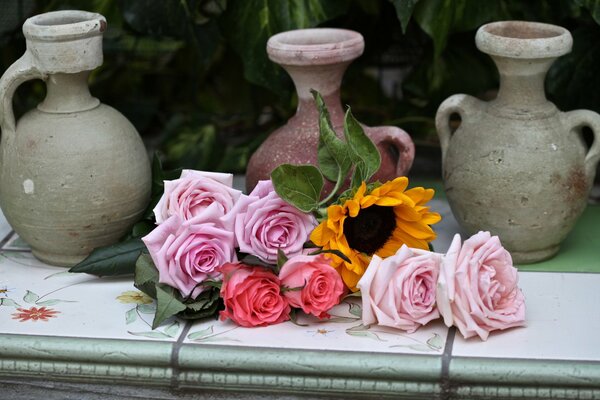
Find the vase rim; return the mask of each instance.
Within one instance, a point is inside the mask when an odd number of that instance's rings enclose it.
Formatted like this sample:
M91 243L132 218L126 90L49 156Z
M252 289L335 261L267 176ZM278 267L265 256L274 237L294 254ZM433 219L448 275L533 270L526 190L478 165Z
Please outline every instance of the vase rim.
M100 14L91 12L76 10L60 10L41 14L28 18L23 25L23 32L27 40L54 42L85 38L100 35L105 31L107 26L105 17Z
M571 52L573 41L570 31L560 26L543 23L524 21L499 21L486 24L480 27L476 34L476 44L479 50L490 55L512 58L528 59L555 58Z
M312 28L310 29L299 29L279 33L271 37L267 43L267 52L271 60L279 64L290 65L324 65L352 61L361 55L364 50L364 37L358 32L346 29L332 28Z

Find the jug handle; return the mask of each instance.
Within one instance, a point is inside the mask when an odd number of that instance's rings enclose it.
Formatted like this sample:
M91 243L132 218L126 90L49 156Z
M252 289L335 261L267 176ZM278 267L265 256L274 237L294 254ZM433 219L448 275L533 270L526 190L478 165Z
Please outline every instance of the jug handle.
M9 136L15 133L16 125L12 104L13 96L19 85L26 81L33 79L45 79L44 74L38 70L33 61L30 53L26 51L24 55L12 64L5 72L0 79L0 126L3 136Z
M600 158L600 114L589 110L574 110L562 114L562 118L567 128L569 133L575 131L579 128L586 126L592 130L594 137L593 142L587 153L584 161L586 177L589 183L594 180L597 165Z
M368 135L375 144L379 146L383 145L395 148L398 156L395 171L396 176L403 176L407 174L413 164L415 153L415 146L410 136L406 131L394 126L367 127Z
M465 123L467 115L479 110L481 102L480 100L472 96L464 94L456 94L448 98L441 103L437 111L435 119L435 124L440 143L442 154L442 165L445 165L445 159L450 140L453 134L450 129L449 123L451 114L458 114L461 119L461 124Z

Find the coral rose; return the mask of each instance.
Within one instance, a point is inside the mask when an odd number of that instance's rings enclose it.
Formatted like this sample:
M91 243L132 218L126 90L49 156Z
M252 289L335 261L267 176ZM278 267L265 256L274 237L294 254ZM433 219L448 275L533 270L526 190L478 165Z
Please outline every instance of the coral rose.
M213 203L218 205L217 210L222 217L230 211L241 196L241 192L232 188L233 174L208 172L191 170L183 170L179 179L164 182L164 193L153 211L155 215L157 224L161 224L172 215L177 215L183 220L192 219ZM231 231L234 226L227 226Z
M280 288L280 279L270 271L261 267L252 267L241 264L228 263L219 268L223 275L223 281L220 293L225 305L225 310L221 311L220 320L230 319L240 326L251 327L275 324L288 320L291 309L286 298L282 296Z
M518 271L513 267L511 255L502 246L497 236L491 236L489 232L479 232L461 244L460 234L455 236L442 263L437 292L438 307L447 326L455 325L466 339L477 334L482 340L486 340L490 332L525 325L525 304L524 297L518 286Z
M329 260L322 255L316 256L299 255L289 259L281 268L279 275L284 290L284 294L292 307L301 308L305 313L314 315L320 318L326 318L330 316L326 312L339 303L345 291L345 286L339 274L330 264Z
M252 192L247 196L242 196L231 215L235 215L235 235L237 244L242 252L254 255L266 262L275 263L277 258L279 248L289 257L302 253L304 244L308 239L311 232L316 225L316 220L311 214L303 213L279 197L275 191L271 181L260 181Z
M217 204L212 204L197 216L184 222L179 215L173 215L142 239L146 245L159 273L159 282L163 283L178 289L184 297L190 296L195 299L204 289L200 284L208 278L219 278L217 268L225 263L237 261L234 244L234 237L232 232L222 225L220 218L220 210Z
M410 333L434 319L439 318L439 313L436 307L436 286L441 259L441 255L426 251L411 249L404 245L394 255L384 259L374 255L365 273L356 286L361 290L362 302L362 319L364 324L376 324L405 330Z

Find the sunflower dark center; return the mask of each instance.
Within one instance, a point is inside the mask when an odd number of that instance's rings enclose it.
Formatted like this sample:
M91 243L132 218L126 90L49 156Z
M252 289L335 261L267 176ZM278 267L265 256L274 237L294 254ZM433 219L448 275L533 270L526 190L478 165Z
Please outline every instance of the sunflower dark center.
M395 215L392 207L384 207L375 205L364 209L361 209L356 217L348 217L344 222L344 234L350 247L361 252L372 254L382 247L391 236L396 226Z

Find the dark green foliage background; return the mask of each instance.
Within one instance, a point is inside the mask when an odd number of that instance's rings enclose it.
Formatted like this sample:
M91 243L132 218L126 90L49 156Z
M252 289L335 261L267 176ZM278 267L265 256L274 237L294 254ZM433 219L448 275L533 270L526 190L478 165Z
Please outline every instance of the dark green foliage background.
M22 22L33 14L62 9L81 9L98 12L106 16L108 23L104 44L105 63L90 76L92 93L125 114L137 127L149 148L161 150L167 168L181 167L243 172L250 155L272 130L284 123L295 110L294 86L283 70L268 60L265 49L268 37L284 30L322 26L342 27L362 32L366 42L365 54L351 65L345 77L342 95L344 103L352 105L353 112L359 120L368 124L394 124L410 132L418 146L419 156L438 157L433 119L439 103L454 93L466 93L485 98L493 97L498 84L497 73L490 59L476 50L474 43L475 30L483 23L497 20L518 19L559 24L570 30L575 38L573 52L554 63L546 82L548 97L563 110L585 108L600 111L600 0L180 0L2 0L0 16L0 68L2 72L23 53L25 44L21 31ZM13 103L18 116L34 106L43 98L45 89L41 82L28 82L19 89ZM387 94L382 88L385 74L402 85Z

